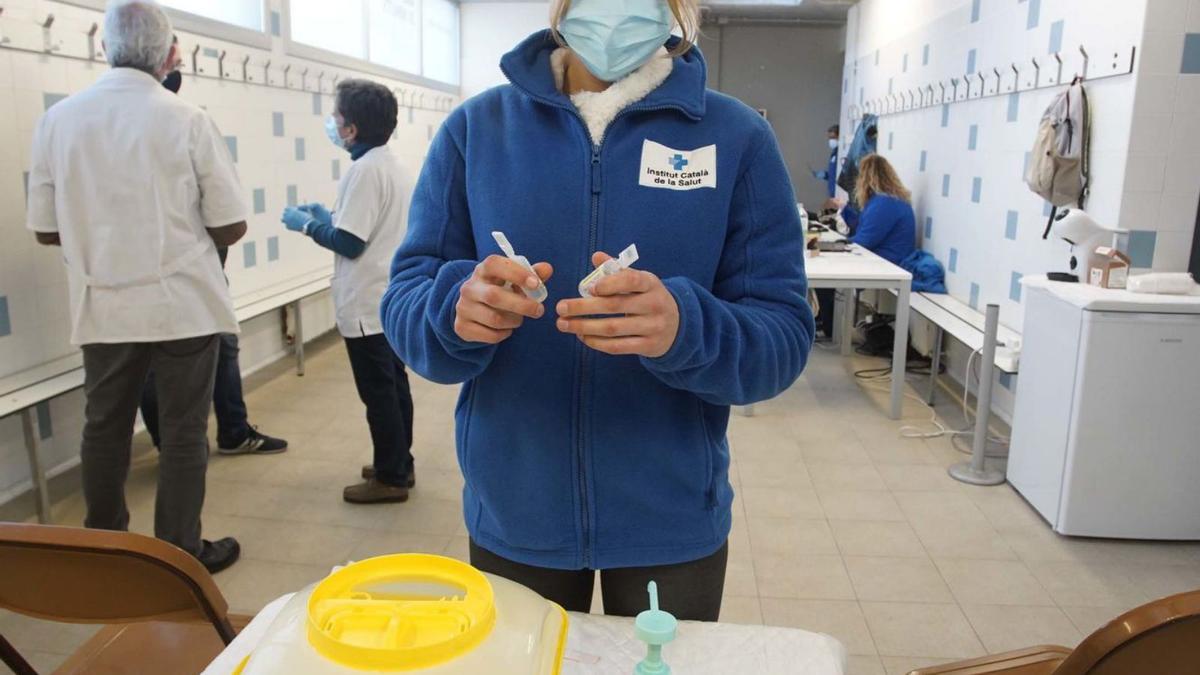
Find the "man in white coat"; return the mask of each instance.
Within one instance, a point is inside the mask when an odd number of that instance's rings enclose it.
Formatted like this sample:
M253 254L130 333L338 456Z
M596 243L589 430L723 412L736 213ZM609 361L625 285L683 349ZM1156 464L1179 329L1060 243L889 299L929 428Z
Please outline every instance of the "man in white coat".
M69 277L72 343L81 345L84 359L86 407L81 453L87 527L125 531L130 521L123 490L130 463L132 432L141 391L149 369L155 371L160 405L161 445L154 534L194 555L213 573L230 566L241 552L236 539L202 540L200 523L208 455L207 426L221 333L236 333L238 328L216 247L232 245L245 234L248 209L225 140L207 113L164 89L160 82L179 59L169 18L155 0L112 0L105 14L104 46L111 69L88 88L56 104L44 114L35 133L29 177L27 226L42 244L61 246Z

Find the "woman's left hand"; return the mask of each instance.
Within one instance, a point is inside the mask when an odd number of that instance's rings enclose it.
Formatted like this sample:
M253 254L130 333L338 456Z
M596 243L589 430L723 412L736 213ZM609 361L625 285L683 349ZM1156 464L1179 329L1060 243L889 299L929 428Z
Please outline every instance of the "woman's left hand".
M673 345L679 328L679 309L674 297L656 275L645 271L628 269L598 282L592 292L595 297L559 301L557 327L561 332L574 334L591 349L614 355L638 355L656 359L667 353ZM598 251L593 256L593 264L598 267L611 257Z

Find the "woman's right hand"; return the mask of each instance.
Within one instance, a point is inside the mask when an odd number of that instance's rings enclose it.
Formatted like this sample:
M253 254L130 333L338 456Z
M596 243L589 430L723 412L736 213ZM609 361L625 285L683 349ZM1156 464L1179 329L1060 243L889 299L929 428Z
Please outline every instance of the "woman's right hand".
M492 255L477 265L470 279L461 286L460 296L456 305L455 333L464 340L477 343L498 344L512 335L513 331L521 326L526 318L537 319L544 315L544 307L524 294L520 287L536 289L539 283L524 267L503 256ZM537 263L533 267L543 283L553 275L553 267L547 263ZM512 284L511 288L505 288L505 284Z

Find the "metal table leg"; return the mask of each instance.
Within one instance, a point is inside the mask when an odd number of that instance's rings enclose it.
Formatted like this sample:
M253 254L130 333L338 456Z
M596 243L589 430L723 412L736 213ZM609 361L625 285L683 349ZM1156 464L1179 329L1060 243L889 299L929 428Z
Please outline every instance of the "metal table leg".
M910 284L905 283L898 287L896 316L894 326L894 334L890 415L892 419L899 419L902 413L903 397L905 383L906 363L908 343L909 312L911 288Z
M295 331L294 338L294 346L296 361L297 376L304 376L305 372L305 355L304 351L305 345L301 307L301 300L296 300L292 305L294 316Z
M943 347L944 330L935 324L935 329L934 344L931 355L931 369L929 387L927 398L927 403L931 406L934 404L938 373L940 369L942 347Z
M850 356L852 349L852 336L857 306L857 296L854 289L845 288L840 290L842 298L840 304L841 308L839 337L842 356Z
M51 522L51 508L49 498L47 479L39 457L39 448L40 442L38 426L35 417L35 411L33 407L23 409L21 413L22 426L33 486L38 522L43 524Z
M994 364L998 329L999 305L989 304L986 309L985 332L977 398L977 406L972 455L971 460L954 465L949 468L950 476L961 482L976 485L996 485L1005 482L1005 474L998 470L986 468L986 448L988 435Z

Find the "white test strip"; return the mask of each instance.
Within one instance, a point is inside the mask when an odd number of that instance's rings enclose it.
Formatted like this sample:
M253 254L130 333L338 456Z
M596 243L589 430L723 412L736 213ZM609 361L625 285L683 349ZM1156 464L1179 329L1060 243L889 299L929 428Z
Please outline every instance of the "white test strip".
M537 278L539 284L537 288L532 290L522 285L521 289L527 297L541 303L547 299L548 291L531 264L527 258L516 253L512 245L503 232L493 230L492 235L497 244L508 258L519 264Z

